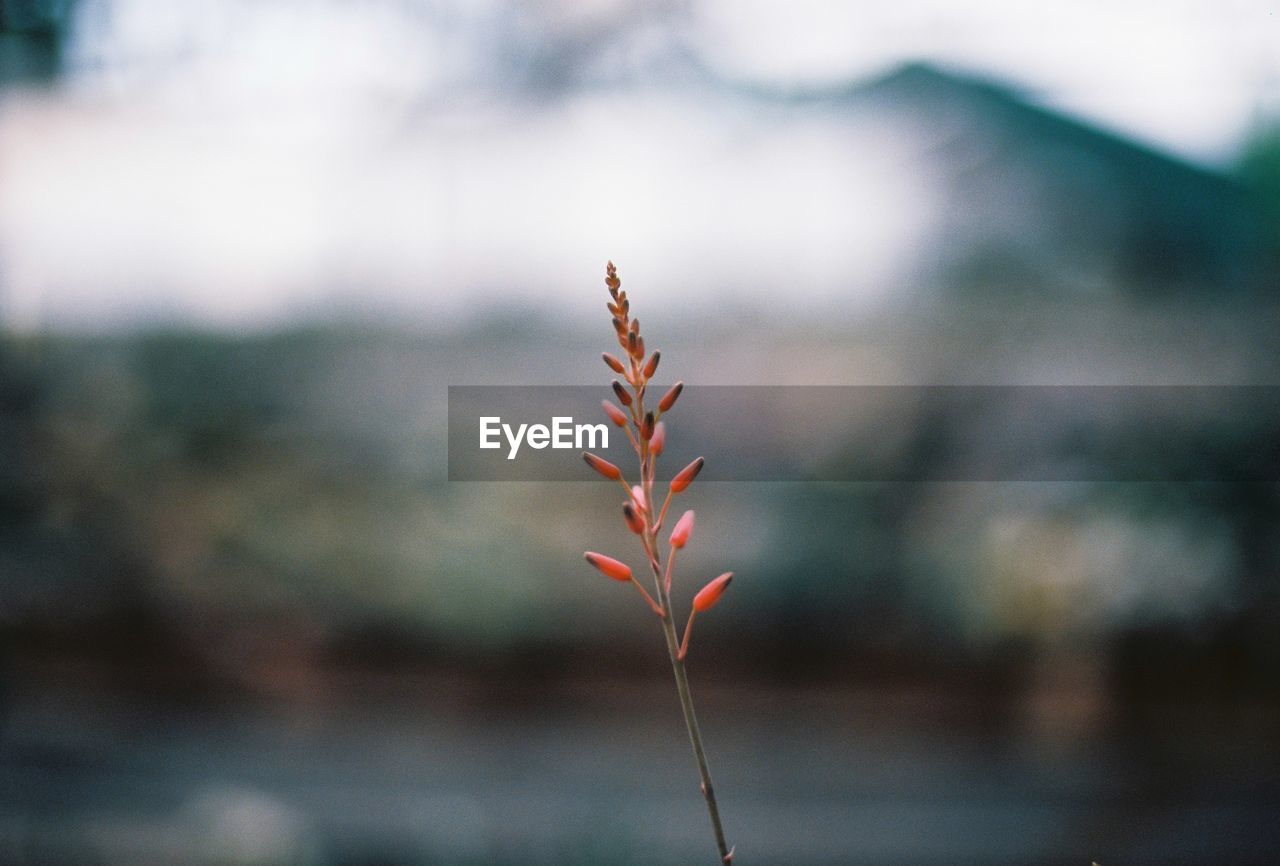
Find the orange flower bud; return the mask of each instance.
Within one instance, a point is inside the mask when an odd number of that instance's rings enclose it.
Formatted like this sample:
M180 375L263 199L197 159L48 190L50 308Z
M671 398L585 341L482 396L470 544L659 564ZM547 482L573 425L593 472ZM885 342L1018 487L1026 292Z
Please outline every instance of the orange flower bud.
M600 474L608 479L615 480L621 478L621 472L619 468L613 464L589 452L583 451L583 460L592 468Z
M621 383L613 379L612 387L620 402L626 407L630 407L632 403L632 399L631 395Z
M693 609L699 613L707 611L718 602L733 578L733 572L727 572L712 580L697 593L693 600Z
M649 445L651 453L656 456L660 456L664 450L665 444L665 422L659 421L655 426L653 436L651 437Z
M638 318L630 322L630 331L634 333L639 334L639 330L640 324Z
M623 336L627 333L626 326L619 317L615 316L610 320L619 336Z
M632 579L632 571L630 567L618 560L598 553L588 551L583 554L586 561L605 575L617 581L624 582Z
M615 357L608 353L602 353L602 357L607 366L615 372L619 374L625 374L625 369L622 363Z
M673 493L679 493L685 490L697 476L703 468L705 458L699 457L692 462L678 473L672 480L670 484L670 488Z
M624 520L628 528L634 533L638 535L643 533L645 525L643 518L632 502L624 502L623 509Z
M638 340L637 334L633 330L627 334L627 351L630 356L634 358L636 356Z
M637 333L635 341L635 346L632 353L634 357L637 361L643 359L645 352L645 343L644 338Z
M678 382L673 385L661 399L659 403L659 411L664 412L670 410L683 391L684 386L682 382Z
M655 427L654 413L650 411L645 415L640 428L640 433L643 440L651 440Z
M673 547L678 549L683 548L688 541L694 526L695 518L695 512L692 510L687 510L682 516L673 529L670 535L670 543Z
M651 378L655 373L658 367L660 359L660 351L655 351L650 357L643 369L643 374L646 379Z
M602 403L605 413L614 424L620 427L625 426L628 420L627 415L612 402L605 400Z

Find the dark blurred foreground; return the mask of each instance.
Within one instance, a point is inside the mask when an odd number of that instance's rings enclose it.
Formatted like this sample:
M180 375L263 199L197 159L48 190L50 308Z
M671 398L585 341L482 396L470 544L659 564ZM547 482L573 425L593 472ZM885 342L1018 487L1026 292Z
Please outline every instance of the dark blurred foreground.
M590 676L543 680L497 675L482 681L452 674L389 678L344 672L315 681L307 699L287 702L219 696L160 698L145 679L123 689L106 685L93 672L29 670L12 679L5 730L2 842L7 863L396 863L687 863L708 861L705 823L674 698L659 679L621 681ZM1136 726L1128 708L1097 704L1091 683L1059 683L998 710L968 684L838 690L734 681L698 692L729 829L745 863L1088 863L1092 857L1132 864L1269 863L1280 843L1273 729L1265 730L1266 709L1170 704ZM704 664L694 674L704 682L722 679Z

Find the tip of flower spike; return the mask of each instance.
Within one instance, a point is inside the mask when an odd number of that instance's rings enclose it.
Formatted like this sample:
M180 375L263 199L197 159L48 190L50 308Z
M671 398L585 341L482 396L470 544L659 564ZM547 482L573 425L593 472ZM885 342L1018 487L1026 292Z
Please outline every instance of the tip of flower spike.
M701 471L705 462L703 457L698 457L678 473L672 480L670 484L670 488L673 493L678 493L684 491L693 481Z
M709 610L717 603L733 579L733 572L727 572L712 580L695 595L693 602L693 609L700 613Z
M617 581L624 582L632 579L632 572L630 567L616 559L596 552L589 551L584 553L584 559L591 565L605 575Z
M611 480L615 480L621 478L621 470L613 464L589 452L584 451L582 454L584 461L593 469L603 476Z
M673 529L670 536L670 544L675 548L679 549L684 547L688 541L694 526L695 518L695 512L692 510L687 510L682 516Z

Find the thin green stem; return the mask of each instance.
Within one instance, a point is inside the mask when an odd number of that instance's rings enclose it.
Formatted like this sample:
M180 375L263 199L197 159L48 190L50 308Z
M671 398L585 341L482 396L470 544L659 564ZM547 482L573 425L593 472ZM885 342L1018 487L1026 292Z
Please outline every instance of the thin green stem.
M663 609L662 626L681 704L683 715L700 776L701 788L707 807L721 862L730 865L733 851L728 847L722 825L716 800L711 776L694 708L685 665L681 655L673 619L669 594L665 588L652 527L648 526L645 533L651 550L650 562Z
M657 518L655 525L657 527L661 527L665 519L665 516L674 494L669 489Z
M683 638L680 644L678 652L678 658L683 661L686 655L696 612L692 609L688 618Z
M677 640L669 591L671 561L664 577L658 549L657 531L673 496L669 490L656 522L653 498L655 458L646 439L640 438L640 483L644 501L643 510L646 517L642 541L652 568L657 596L661 610L661 621L684 718L699 773L702 791L707 807L721 863L730 866L734 854L727 844L720 817L710 773L693 704L682 652ZM633 404L637 430L644 411L642 389L633 383L635 396ZM636 360L631 358L631 369L636 382L642 382ZM674 548L670 558L674 561Z
M622 427L638 456L641 455L641 448L636 438L630 430L631 425L630 422Z
M664 609L658 604L639 582L633 579L628 582L634 585L644 598L654 612L660 617L665 615Z

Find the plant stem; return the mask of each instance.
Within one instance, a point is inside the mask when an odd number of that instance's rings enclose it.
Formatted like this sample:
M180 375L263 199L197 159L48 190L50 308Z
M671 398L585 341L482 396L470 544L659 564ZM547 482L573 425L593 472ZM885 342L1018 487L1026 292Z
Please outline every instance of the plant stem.
M653 572L661 613L662 624L686 726L699 772L702 792L707 805L721 863L730 866L733 854L726 841L716 801L711 777L693 704L684 661L680 653L675 629L669 590L670 571L673 561L668 563L668 572L664 579L659 553L656 528L664 517L673 495L669 490L659 518L655 521L653 490L655 461L647 440L641 438L640 443L640 485L644 495L643 510L647 518L642 540ZM644 410L643 394L637 386L635 393L633 419L638 429ZM640 376L636 360L631 358L632 375L638 380ZM669 557L674 561L674 548Z
M669 593L664 586L660 564L656 555L656 538L652 540L650 561L663 610L662 625L684 718L700 776L702 792L706 803L722 864L731 864L732 853L727 844L722 826L710 773L693 704L684 661L680 658ZM647 528L646 534L651 536L652 530Z
M663 627L686 725L701 779L701 787L707 806L722 864L730 864L730 856L720 818L709 769L693 704L684 661L679 658L673 620L668 609L663 619Z

